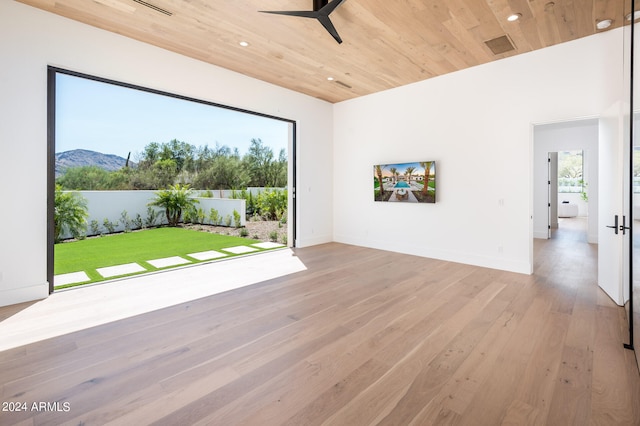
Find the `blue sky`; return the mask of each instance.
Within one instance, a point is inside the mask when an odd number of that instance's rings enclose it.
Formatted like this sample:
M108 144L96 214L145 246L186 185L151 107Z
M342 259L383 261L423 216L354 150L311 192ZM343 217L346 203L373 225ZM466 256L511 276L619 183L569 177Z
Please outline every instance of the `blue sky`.
M241 155L245 154L252 138L260 138L264 144L271 147L276 158L282 148L287 149L289 123L281 121L132 89L57 73L56 122L56 153L76 149L84 149L126 157L131 151L131 160L136 160L136 153L142 152L144 147L151 142L163 143L175 139L197 146L209 145L213 147L216 143L239 149Z
M390 168L396 168L398 173L401 175L404 175L408 167L414 167L413 175L420 174L424 174L425 169L420 165L420 162L413 162L411 163L406 163L390 164L380 165L383 167L382 174L387 177L392 176ZM435 171L435 162L432 161L430 170L430 174L433 174ZM375 168L374 173L375 175Z

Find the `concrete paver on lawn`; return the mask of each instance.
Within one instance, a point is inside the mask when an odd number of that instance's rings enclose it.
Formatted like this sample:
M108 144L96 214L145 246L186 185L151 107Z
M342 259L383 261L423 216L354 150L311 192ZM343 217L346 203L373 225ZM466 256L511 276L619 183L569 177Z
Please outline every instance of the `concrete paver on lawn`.
M149 260L146 262L157 268L161 268L165 267L174 266L190 263L192 262L179 256L174 256L170 257Z
M118 276L133 273L146 271L147 269L136 263L128 263L130 264L117 265L108 267L100 268L95 269L99 274L105 278Z
M253 252L258 250L259 249L247 246L236 246L234 247L225 248L221 249L221 250L235 254L241 254Z
M73 284L92 280L88 276L84 271L79 271L81 272L76 272L57 275L54 276L55 285L60 285Z
M201 261L210 260L218 258L227 256L227 254L221 253L217 251L213 250L212 250L200 252L188 254L186 255Z
M243 245L219 249L222 251L212 250L192 253L185 255L198 261L206 261L226 257L229 253L238 255L255 252L261 249L265 250L286 247L286 245L274 242L262 242L249 245ZM149 271L144 267L137 263L124 264L99 268L95 270L104 278L109 278ZM85 271L79 271L70 273L55 275L54 280L56 287L72 284L87 282L92 280ZM145 261L156 268L164 268L188 264L192 263L193 261L180 256L172 256L170 257L149 260Z

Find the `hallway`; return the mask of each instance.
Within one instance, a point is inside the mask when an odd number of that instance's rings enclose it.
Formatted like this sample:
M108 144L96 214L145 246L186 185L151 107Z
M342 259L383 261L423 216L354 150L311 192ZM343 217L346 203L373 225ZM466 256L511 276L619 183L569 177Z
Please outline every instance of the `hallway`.
M639 388L638 371L635 365L634 352L623 348L623 344L629 341L625 310L616 305L597 284L598 244L587 244L587 218L579 217L559 219L559 227L552 230L550 240L534 239L534 275L536 283L542 287L548 286L556 291L561 290L573 303L567 304L565 312L574 317L576 322L582 324L583 328L578 334L583 338L592 337L596 345L609 341L606 353L592 350L593 346L587 345L588 351L581 354L582 362L586 361L593 372L591 387L593 391L591 398L600 397L606 395L600 390L615 383L627 383L637 396ZM619 327L607 326L608 330L602 329L602 325L617 316ZM613 394L607 396L613 403L616 398L630 398L623 392L617 396ZM634 406L636 423L638 407ZM563 365L570 363L564 359ZM567 346L573 346L570 342Z

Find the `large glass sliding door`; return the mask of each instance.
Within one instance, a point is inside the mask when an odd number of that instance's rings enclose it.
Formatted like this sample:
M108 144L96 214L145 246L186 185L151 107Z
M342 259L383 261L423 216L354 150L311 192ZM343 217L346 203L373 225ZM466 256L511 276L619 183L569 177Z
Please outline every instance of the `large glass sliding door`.
M630 255L629 268L627 314L629 321L629 342L626 346L631 349L636 349L640 342L640 141L638 137L638 127L640 99L637 94L640 80L638 62L638 37L637 24L638 6L636 0L626 0L625 5L625 24L624 28L626 45L625 54L627 73L629 77L625 83L628 87L629 101L628 109L626 113L628 129L627 143L629 155L628 160L628 170L626 174L629 190L629 202L630 210L629 215L632 219L629 224L631 236L629 244L629 251ZM640 369L640 359L636 350L636 360Z

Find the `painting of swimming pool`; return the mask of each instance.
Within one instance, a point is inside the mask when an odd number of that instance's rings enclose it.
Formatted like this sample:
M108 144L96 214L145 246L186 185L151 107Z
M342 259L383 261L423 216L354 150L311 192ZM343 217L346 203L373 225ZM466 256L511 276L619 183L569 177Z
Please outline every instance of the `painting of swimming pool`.
M420 162L385 164L376 165L373 167L374 189L374 201L410 203L436 203L436 165L435 161Z

